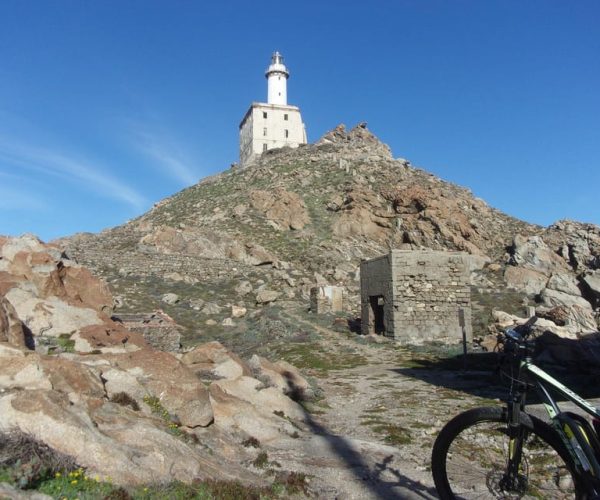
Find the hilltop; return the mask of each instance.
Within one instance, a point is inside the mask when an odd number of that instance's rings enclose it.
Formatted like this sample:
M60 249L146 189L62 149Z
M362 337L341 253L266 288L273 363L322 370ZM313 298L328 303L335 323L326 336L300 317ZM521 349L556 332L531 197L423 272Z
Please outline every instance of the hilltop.
M202 181L156 204L148 213L121 226L95 234L79 234L61 241L69 255L104 276L120 299L117 311L132 312L162 308L186 329L184 343L217 336L236 349L264 348L264 323L258 326L255 314L266 303L307 305L310 286L327 283L345 287L347 312L359 313L359 261L386 253L389 248L455 250L471 254L475 335L486 335L494 307L521 316L525 305L536 305L561 327L570 326L562 335L573 335L597 329L598 276L600 264L600 229L594 225L563 221L546 228L526 223L492 208L465 188L449 183L392 155L390 149L361 124L348 131L341 124L315 143L294 149L284 148L265 152L254 166L242 170L235 167ZM161 298L170 291L179 299L165 304Z

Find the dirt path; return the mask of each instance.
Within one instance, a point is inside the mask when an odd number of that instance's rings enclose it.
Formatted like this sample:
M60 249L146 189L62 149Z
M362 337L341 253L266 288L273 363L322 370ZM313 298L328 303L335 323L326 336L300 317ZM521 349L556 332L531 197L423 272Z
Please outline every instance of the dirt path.
M361 344L345 335L310 323L311 327L319 330L321 354L335 356L345 352L362 357L363 362L356 366L326 372L312 372L323 392L325 406L315 408L308 416L309 437L283 442L268 454L288 468L312 475L311 489L321 498L359 499L418 498L436 498L429 469L430 453L436 434L448 419L466 408L498 403L490 400L489 373L468 373L430 368L415 368L414 355L391 344ZM308 322L288 311L299 324Z

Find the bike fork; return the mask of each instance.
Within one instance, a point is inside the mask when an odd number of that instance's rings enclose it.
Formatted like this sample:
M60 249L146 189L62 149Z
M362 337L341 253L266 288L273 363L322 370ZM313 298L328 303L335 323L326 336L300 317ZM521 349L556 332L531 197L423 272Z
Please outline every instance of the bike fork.
M515 398L508 406L508 433L509 441L507 463L504 475L500 482L500 485L504 491L524 491L527 485L523 483L525 475L519 473L521 467L524 436L524 429L521 424L521 405L519 399Z

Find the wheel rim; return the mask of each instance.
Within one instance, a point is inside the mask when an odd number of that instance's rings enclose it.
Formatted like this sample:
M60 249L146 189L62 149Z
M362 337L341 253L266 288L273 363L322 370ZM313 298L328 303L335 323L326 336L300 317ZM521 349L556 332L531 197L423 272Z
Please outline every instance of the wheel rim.
M575 497L575 487L569 469L558 453L535 434L529 433L525 438L523 449L523 458L517 479L511 482L506 480L505 473L508 456L508 447L509 439L506 432L506 425L493 421L483 421L462 430L451 443L446 456L446 473L451 490L457 498L491 498L514 499L526 498L539 499L566 499Z

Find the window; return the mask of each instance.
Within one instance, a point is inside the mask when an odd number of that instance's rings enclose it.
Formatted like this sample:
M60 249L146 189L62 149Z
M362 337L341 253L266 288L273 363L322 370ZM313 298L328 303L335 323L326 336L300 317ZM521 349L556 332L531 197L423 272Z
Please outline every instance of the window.
M263 136L267 136L267 128L265 128L267 127L263 128Z
M288 121L288 114L284 114L284 120L287 121Z
M267 151L267 145L265 142L263 145L263 152Z
M289 133L288 129L285 129L285 138L288 138L289 137Z
M263 118L266 119L267 117L267 112L263 112Z

